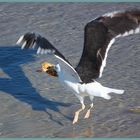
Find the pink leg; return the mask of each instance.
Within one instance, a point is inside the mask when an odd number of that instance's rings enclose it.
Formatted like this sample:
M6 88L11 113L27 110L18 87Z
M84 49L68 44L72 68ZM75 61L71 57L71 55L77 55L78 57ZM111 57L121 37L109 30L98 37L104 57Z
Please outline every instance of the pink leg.
M83 102L81 103L82 105L82 107L78 110L75 112L74 121L73 119L73 123L74 125L77 121L78 122L79 115L81 111L85 109L85 106Z

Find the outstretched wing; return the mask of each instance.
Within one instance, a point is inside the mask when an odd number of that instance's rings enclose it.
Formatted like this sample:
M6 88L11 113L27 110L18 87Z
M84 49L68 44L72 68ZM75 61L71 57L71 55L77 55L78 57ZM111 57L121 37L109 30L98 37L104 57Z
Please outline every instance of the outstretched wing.
M76 79L78 79L80 82L81 80L78 74L69 62L55 47L45 38L37 34L33 33L27 33L23 35L22 35L17 42L18 45L21 45L21 48L24 49L24 48L28 49L30 48L37 49L37 54L51 54L55 56L57 60L58 64L59 63L62 67L63 65L62 70L64 66L64 70L65 69L67 68L69 71L69 73L72 73Z
M102 74L103 70L106 65L106 61L108 52L111 46L114 42L116 38L124 36L127 36L131 34L135 34L140 32L140 10L132 10L128 11L120 12L115 12L103 15L90 22L85 26L84 45L83 52L79 63L76 68L76 70L81 78L83 82L90 82L94 79L102 76Z
M53 54L61 58L65 61L71 65L67 59L66 61L66 58L52 45L47 39L43 37L38 34L34 33L29 33L31 32L27 33L21 36L17 42L18 45L22 45L21 48L24 49L24 48L26 49L31 48L35 49L36 47L37 51L37 54Z

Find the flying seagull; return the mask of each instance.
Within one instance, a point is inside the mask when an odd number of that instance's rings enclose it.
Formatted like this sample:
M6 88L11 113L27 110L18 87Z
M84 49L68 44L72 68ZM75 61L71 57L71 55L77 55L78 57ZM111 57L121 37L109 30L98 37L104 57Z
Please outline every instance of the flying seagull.
M65 87L70 89L72 93L74 93L79 100L82 106L76 112L73 121L73 125L77 122L79 117L79 113L85 109L84 101L84 97L89 96L91 103L84 118L89 118L90 114L91 108L93 108L93 99L95 96L104 98L108 100L112 97L108 93L124 94L124 90L115 89L102 86L102 85L94 80L101 77L105 66L106 66L106 61L109 49L117 38L130 35L132 34L136 34L140 32L140 9L134 9L132 10L120 11L109 13L103 15L98 17L86 24L84 31L84 43L83 52L80 60L75 69L70 63L51 43L45 38L38 34L34 33L27 33L21 36L17 42L17 44L21 46L22 49L27 48L37 48L37 54L52 54L56 58L57 62L56 64L52 64L47 62L42 63L42 67L41 71L45 72L52 76L57 77L61 83L63 83Z

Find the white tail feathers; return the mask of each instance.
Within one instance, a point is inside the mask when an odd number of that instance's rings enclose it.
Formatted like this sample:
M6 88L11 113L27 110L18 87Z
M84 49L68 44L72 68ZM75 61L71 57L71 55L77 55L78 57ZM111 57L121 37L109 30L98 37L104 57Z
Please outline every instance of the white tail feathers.
M124 93L124 90L114 89L115 88L110 88L103 86L99 83L95 81L94 82L85 84L80 84L78 90L79 88L79 93L87 93L87 95L101 97L108 100L111 99L111 95L110 97L109 93L122 94Z
M106 93L103 93L103 97L102 95L103 98L108 100L111 99L111 95L110 97L109 93L122 94L124 93L124 90L114 89L110 88L106 88Z
M124 92L124 90L112 89L112 92L118 94L123 94Z
M105 99L110 100L111 98L111 96L107 94L106 94L102 97Z

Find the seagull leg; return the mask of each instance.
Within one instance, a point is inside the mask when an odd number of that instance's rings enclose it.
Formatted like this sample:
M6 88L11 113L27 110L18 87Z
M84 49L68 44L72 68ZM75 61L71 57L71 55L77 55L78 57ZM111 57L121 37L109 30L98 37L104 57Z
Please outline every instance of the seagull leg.
M84 106L83 98L80 98L80 100L82 107L78 110L75 112L75 115L73 120L73 124L76 124L74 123L78 122L79 115L81 111L85 109L85 104Z
M90 99L92 102L90 105L90 107L87 111L87 113L86 113L84 118L87 119L85 118L89 118L92 107L93 109L93 98L95 97L91 96L90 95Z
M90 107L87 112L84 118L87 119L85 118L89 118L91 110L93 107L93 102L92 104L91 102Z

